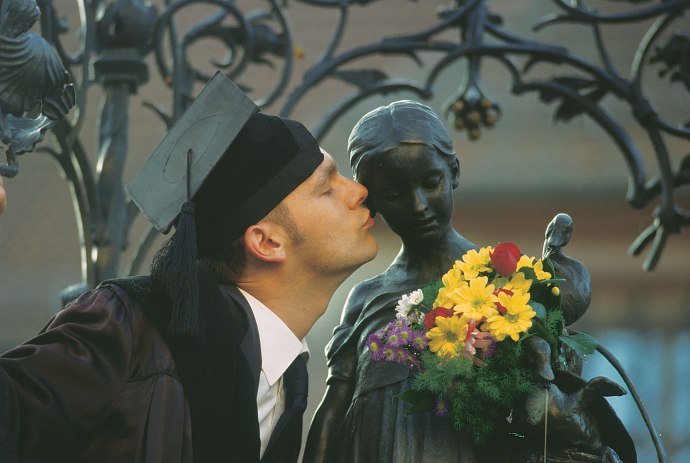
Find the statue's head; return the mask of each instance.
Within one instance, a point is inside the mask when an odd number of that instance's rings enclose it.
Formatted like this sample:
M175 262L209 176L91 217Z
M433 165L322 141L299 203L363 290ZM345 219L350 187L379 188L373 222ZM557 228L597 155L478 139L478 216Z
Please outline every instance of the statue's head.
M369 189L367 204L372 211L379 212L394 232L406 241L424 241L435 238L449 226L453 211L453 191L459 184L460 168L451 139L442 122L429 107L415 101L401 100L378 108L364 115L352 130L348 143L348 150L355 179Z

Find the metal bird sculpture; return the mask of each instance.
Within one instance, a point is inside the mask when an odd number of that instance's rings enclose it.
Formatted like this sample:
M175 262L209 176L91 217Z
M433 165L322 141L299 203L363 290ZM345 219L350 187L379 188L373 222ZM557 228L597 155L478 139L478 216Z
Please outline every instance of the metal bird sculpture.
M542 258L544 260L559 252L562 248L568 244L572 235L573 227L573 220L568 214L562 213L558 213L547 226L545 234L545 240L543 245Z
M566 326L570 325L582 316L589 306L591 299L591 287L589 271L582 263L565 255L562 250L570 241L573 230L573 219L567 214L559 212L546 227L542 256L542 259L550 259L556 270L556 277L566 280L560 284L561 296L561 304Z

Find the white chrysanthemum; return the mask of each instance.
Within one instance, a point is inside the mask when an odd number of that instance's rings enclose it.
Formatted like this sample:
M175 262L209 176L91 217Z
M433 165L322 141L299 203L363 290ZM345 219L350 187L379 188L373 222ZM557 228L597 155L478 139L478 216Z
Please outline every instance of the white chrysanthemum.
M422 302L423 298L423 293L421 289L418 289L407 295L403 295L396 306L397 318L406 318L410 312L413 307L418 305Z
M413 306L419 305L422 302L424 297L422 289L418 289L409 294L408 296Z

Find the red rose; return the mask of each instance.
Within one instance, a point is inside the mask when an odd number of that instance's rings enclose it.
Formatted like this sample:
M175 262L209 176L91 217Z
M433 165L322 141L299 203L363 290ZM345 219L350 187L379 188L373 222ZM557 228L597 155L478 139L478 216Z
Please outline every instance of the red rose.
M511 274L516 270L517 264L521 256L521 251L514 243L508 242L506 243L502 243L497 246L490 255L494 270L501 276L507 276Z
M501 292L511 296L514 294L513 291L501 288L493 293L494 295L498 296ZM506 314L507 310L503 305L498 302L496 302L496 307L500 314Z
M436 321L435 321L437 317L449 318L453 315L453 311L444 307L436 307L427 314L424 319L424 326L428 331L436 325Z

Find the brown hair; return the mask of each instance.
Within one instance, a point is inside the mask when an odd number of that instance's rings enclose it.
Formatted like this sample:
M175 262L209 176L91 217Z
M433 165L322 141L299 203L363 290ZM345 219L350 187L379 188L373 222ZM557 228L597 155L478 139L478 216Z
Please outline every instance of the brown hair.
M229 243L212 256L207 258L202 259L212 270L218 279L227 283L235 283L243 277L247 262L247 256L244 244L244 236L240 236ZM292 242L298 245L303 242L303 238L287 206L282 201L262 219L269 221L281 226L285 230Z

